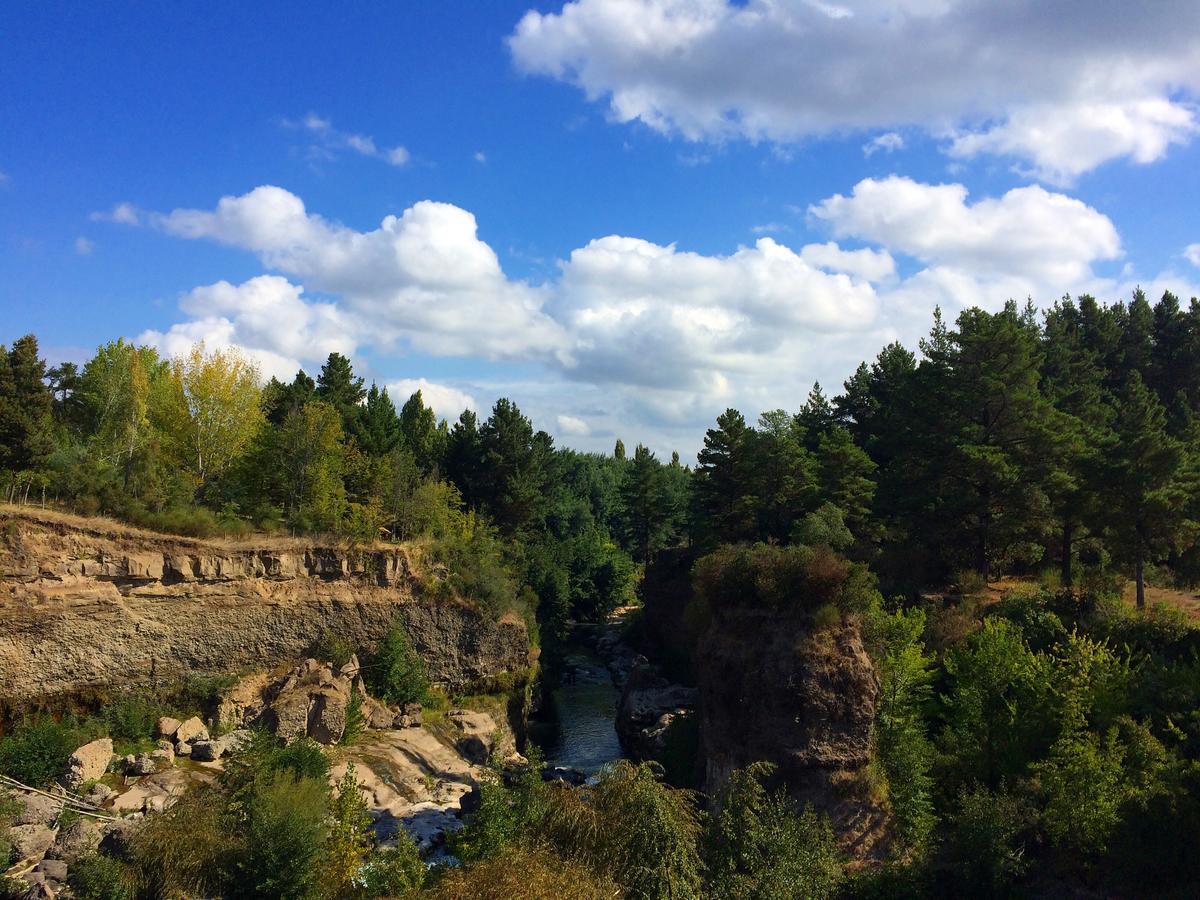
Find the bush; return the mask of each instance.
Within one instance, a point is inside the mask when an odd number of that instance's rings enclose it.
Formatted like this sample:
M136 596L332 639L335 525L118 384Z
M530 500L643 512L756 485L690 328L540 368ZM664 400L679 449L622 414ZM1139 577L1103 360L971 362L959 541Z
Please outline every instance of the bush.
M842 867L830 824L809 809L798 813L782 791L769 794L764 783L772 775L773 765L758 763L732 774L719 805L720 811L712 821L707 838L709 879L707 895L720 900L742 900L748 898L802 897L808 900L821 900L835 896L842 879Z
M349 662L354 651L349 642L339 635L325 630L314 644L310 652L312 658L331 664L335 670L339 670Z
M726 545L697 561L693 570L694 586L698 597L712 609L744 607L758 607L777 610L813 610L825 604L833 604L844 611L865 609L875 594L874 580L863 566L852 564L828 547L789 546L782 547L760 543L752 545Z
M401 897L420 889L425 879L426 869L414 843L401 834L394 847L376 850L368 856L358 875L367 897Z
M321 875L322 853L328 832L329 790L327 783L311 778L296 778L281 772L259 783L245 809L245 846L236 870L236 881L247 896L261 898L305 898L317 896Z
M511 786L507 786L499 769L487 771L481 781L479 806L466 827L450 837L449 846L452 853L468 864L497 856L507 848L528 844L537 838L556 787L543 782L541 776L542 760L535 747L530 747L527 766Z
M199 786L189 791L164 813L150 816L133 832L130 841L130 858L139 895L170 897L177 896L219 896L227 885L230 866L241 846L225 820L226 798L218 789Z
M956 810L950 818L946 846L946 859L949 864L951 880L965 896L997 897L1006 896L1014 881L1027 869L1021 836L1028 823L1029 813L1024 803L1009 793L994 793L980 786L962 789L958 796Z
M416 652L403 625L395 621L364 668L364 679L373 695L390 703L401 704L413 702L425 702L429 688L421 658Z
M68 883L77 900L131 900L135 897L132 874L128 866L118 860L99 854L90 854L71 862L68 875Z
M80 746L99 735L95 723L83 724L73 718L68 718L58 721L46 716L36 716L22 721L13 729L12 733L0 739L0 772L26 784L39 787L47 785L64 772L68 758Z
M475 900L610 900L623 894L610 878L576 861L564 858L546 849L513 847L494 857L464 868L446 868L428 890L420 896L434 900L461 900L466 897Z

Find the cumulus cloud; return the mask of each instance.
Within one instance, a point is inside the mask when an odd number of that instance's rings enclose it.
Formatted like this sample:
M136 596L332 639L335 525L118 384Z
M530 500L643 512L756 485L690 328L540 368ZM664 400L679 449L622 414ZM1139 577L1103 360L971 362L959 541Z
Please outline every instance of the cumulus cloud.
M1108 217L1074 198L1034 186L974 199L961 184L926 184L895 176L864 181L808 207L808 223L832 239L794 249L768 236L725 255L706 255L621 234L598 238L570 252L553 280L538 286L505 275L492 248L478 237L474 216L453 205L423 201L363 232L308 211L299 197L270 185L220 200L214 208L142 214L142 223L183 238L216 241L254 253L272 272L237 285L222 281L190 291L179 304L187 320L140 338L172 354L201 339L214 346L239 346L256 357L266 374L288 379L301 364L310 369L331 353L408 351L528 366L541 377L520 382L510 391L539 421L554 422L561 437L598 450L623 429L635 428L659 452L694 449L704 428L727 404L750 410L799 406L815 378L831 388L888 340L914 341L925 332L935 303L951 314L970 303L994 309L1010 298L1045 300L1085 290L1113 299L1125 285L1099 276L1098 266L1121 257L1121 240ZM427 402L448 419L475 405L475 397L509 393L492 371L471 390L417 379L388 383L399 403L419 386Z
M1187 246L1184 251L1184 257L1194 266L1200 269L1200 243L1194 243Z
M91 213L89 217L92 221L103 222L135 226L141 224L141 215L135 206L127 202L117 203L110 211L98 211Z
M336 129L328 118L310 112L299 120L282 119L281 124L286 128L299 130L307 134L314 143L310 149L320 156L331 156L340 150L349 150L359 155L380 160L397 167L402 167L410 161L411 155L405 147L400 145L389 148L379 147L372 136Z
M393 380L387 384L388 393L398 409L417 391L421 391L423 403L434 410L439 417L453 422L465 410L477 411L478 407L475 398L470 394L455 387L430 381L424 378L410 379Z
M1062 181L1116 157L1143 163L1160 159L1171 144L1187 140L1197 129L1195 101L1200 89L1200 4L1167 2L1140 6L1135 16L1125 6L1073 0L1052 4L1028 0L846 0L839 4L766 0L573 0L554 12L527 11L508 40L519 69L574 83L592 100L606 99L615 120L638 120L655 129L694 140L720 140L732 137L788 142L816 135L912 126L953 138L947 149L958 157L990 152L1011 155L1030 163L1035 171Z
M95 248L94 242L83 236L78 236L73 243L73 247L76 254L82 256L89 256L94 252Z

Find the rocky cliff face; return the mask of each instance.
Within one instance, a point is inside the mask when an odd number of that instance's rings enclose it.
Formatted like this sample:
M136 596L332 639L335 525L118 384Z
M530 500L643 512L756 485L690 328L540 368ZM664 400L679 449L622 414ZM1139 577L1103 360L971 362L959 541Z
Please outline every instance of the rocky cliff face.
M259 547L169 537L71 517L0 510L0 698L13 705L45 696L168 680L191 674L221 674L265 669L300 658L321 634L332 631L357 646L372 647L396 620L403 622L433 681L457 686L531 665L527 630L517 616L494 621L467 602L432 598L404 548L353 549L308 545L298 540L276 540Z
M732 771L759 760L773 762L792 796L830 815L846 849L860 856L877 836L883 815L867 795L864 773L869 761L878 688L874 668L854 623L818 630L802 612L792 616L756 609L735 609L717 614L701 640L697 652L706 792L717 795Z

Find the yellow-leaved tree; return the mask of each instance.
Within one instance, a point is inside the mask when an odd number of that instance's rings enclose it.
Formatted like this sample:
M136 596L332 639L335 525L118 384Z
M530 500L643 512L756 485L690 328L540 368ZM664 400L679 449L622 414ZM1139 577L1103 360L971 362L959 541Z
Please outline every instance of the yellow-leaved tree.
M164 423L179 464L192 475L198 488L210 479L221 475L246 451L264 421L258 367L234 348L207 352L203 343L198 343L186 354L171 361L171 399Z

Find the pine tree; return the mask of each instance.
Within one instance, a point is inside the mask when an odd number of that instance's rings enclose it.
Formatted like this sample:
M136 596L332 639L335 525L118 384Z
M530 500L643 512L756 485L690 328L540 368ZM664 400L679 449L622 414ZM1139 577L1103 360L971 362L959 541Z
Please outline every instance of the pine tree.
M1105 504L1110 526L1118 538L1117 552L1120 557L1133 564L1138 608L1145 607L1145 563L1174 545L1187 523L1185 516L1188 501L1197 488L1192 476L1193 468L1183 445L1167 433L1165 409L1134 369L1129 375L1114 411L1114 425L1105 453Z
M399 417L399 424L404 443L411 453L421 471L427 474L440 470L445 452L443 436L439 434L438 422L434 410L424 405L421 389L411 395L402 408Z
M401 423L395 407L388 394L386 387L381 390L373 382L366 396L366 402L361 411L357 425L356 438L358 445L367 453L373 456L384 456L391 452L403 439Z
M755 502L759 536L786 541L791 533L794 523L815 507L818 490L816 464L813 455L806 450L801 440L800 432L792 416L782 409L761 413L757 430L751 433L749 451L752 458L749 469L753 477L753 486L750 492Z
M731 407L718 417L716 427L706 432L703 448L698 455L694 494L697 507L697 529L709 538L724 541L736 541L754 534L754 516L757 503L752 494L752 430L748 428L741 413Z
M796 416L796 424L805 448L811 452L816 450L821 436L830 430L838 420L832 406L823 393L820 384L816 382L810 392L805 404Z
M866 539L872 504L876 488L875 477L876 465L864 451L856 445L849 431L841 426L836 426L820 438L816 455L818 463L821 502L831 502L843 512L845 522L857 539Z
M279 427L290 414L315 398L316 392L316 383L303 370L299 370L291 383L285 384L274 377L263 387L263 407L267 420L272 424Z
M46 373L45 362L39 357L37 339L32 335L26 335L15 342L9 350L0 345L0 433L0 471L6 471L23 481L27 492L32 474L44 467L54 447L53 397L45 381Z
M624 532L630 552L636 560L647 563L655 552L665 546L670 530L670 506L663 469L653 453L643 445L638 444L631 462L625 470L620 492L623 508Z
M544 450L547 442L541 438L536 444L532 424L511 400L500 398L495 404L491 415L480 430L483 453L483 470L488 474L481 487L482 498L500 529L510 535L531 527L542 520L547 507L547 478Z
M346 434L354 434L357 420L360 414L360 405L365 397L364 380L355 376L349 359L336 351L329 355L317 379L315 390L316 397L334 407L341 417L343 430Z

